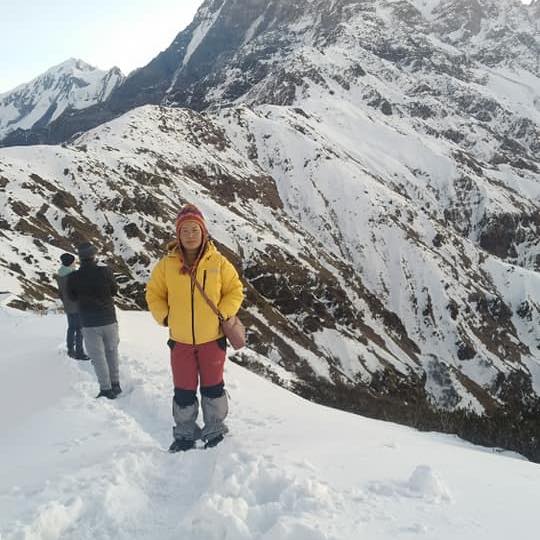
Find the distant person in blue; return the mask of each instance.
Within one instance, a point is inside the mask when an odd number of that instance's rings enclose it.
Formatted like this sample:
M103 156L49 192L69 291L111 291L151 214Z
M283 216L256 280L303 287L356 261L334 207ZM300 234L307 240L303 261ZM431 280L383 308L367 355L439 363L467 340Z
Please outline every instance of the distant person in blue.
M63 253L60 258L61 264L55 277L58 284L59 295L64 307L64 311L67 317L68 325L66 338L67 352L70 357L79 360L89 360L89 357L85 354L83 346L83 338L78 303L70 299L67 293L67 280L69 275L76 271L75 262L75 257L69 253Z
M78 246L78 253L80 261L80 269L68 275L67 290L70 299L78 303L82 329L85 345L92 362L100 388L100 392L96 397L114 399L122 392L119 381L119 361L118 354L119 332L113 296L117 293L117 286L113 273L109 267L102 265L98 265L96 260L97 248L87 241Z

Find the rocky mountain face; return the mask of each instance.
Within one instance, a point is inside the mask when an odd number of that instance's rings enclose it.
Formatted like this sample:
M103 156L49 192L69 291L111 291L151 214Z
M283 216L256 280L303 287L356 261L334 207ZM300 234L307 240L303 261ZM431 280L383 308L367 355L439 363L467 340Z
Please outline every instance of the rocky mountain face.
M540 452L530 419L540 412L540 85L537 2L529 7L508 0L308 1L213 0L204 3L191 25L153 62L133 74L100 105L59 117L48 127L54 141L149 102L60 146L0 150L0 282L12 306L47 308L55 295L52 278L58 254L84 236L98 244L121 278L123 308L142 308L144 281L173 231L172 219L180 204L188 200L202 206L216 240L241 269L249 296L243 315L250 329L249 349L235 355L236 360L313 399L344 408L434 429L450 429L481 442L515 448L540 459ZM477 421L462 409L484 416Z
M107 71L101 71L77 59L71 59L54 67L30 82L22 85L9 92L0 94L0 140L9 145L11 141L16 144L32 144L39 140L38 133L47 134L51 123L63 116L107 100L113 91L122 84L124 77L118 67Z

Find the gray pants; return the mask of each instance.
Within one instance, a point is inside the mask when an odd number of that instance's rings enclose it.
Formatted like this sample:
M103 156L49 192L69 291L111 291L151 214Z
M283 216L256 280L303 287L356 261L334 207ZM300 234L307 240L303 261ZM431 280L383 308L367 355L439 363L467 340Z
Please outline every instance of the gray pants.
M215 398L210 398L204 395L201 397L204 426L201 430L196 421L199 409L199 403L197 399L193 405L181 407L177 404L173 397L173 416L176 424L173 428L173 437L176 439L185 439L196 440L200 438L206 441L227 433L228 429L224 422L228 412L228 402L227 395L225 392L221 397Z
M114 323L109 325L96 327L85 327L82 329L86 350L93 363L94 368L101 390L110 390L113 383L119 383L119 373L118 350L119 339L118 324Z

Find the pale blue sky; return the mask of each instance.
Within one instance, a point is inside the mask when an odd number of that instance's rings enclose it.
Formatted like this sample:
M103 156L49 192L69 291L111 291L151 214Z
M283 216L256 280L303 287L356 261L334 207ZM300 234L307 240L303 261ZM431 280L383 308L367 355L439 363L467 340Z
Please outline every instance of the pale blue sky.
M125 73L144 65L169 45L177 34L190 23L202 0L0 0L0 93L7 91L22 83L28 82L51 67L73 57L78 58L103 70L116 65Z

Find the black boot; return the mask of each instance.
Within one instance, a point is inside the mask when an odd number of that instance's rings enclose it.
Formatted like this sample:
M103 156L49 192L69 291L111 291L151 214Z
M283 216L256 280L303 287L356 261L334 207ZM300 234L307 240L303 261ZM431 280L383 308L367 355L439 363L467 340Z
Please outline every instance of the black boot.
M112 389L108 389L104 390L100 390L99 394L96 397L96 398L105 397L109 399L114 399L116 398L116 394L114 393Z
M204 448L212 448L216 446L221 442L224 440L224 436L225 435L221 434L219 435L206 441L205 444Z
M183 439L175 439L170 446L168 451L171 453L174 453L182 451L186 451L194 448L195 444L194 440L182 438Z
M122 393L122 390L119 383L112 383L112 387L111 389L113 393L117 396Z
M74 350L68 349L68 353L67 351L68 356L75 359L76 358L76 354Z
M86 361L90 360L90 357L86 354L83 352L77 352L73 357L78 360L85 361Z

